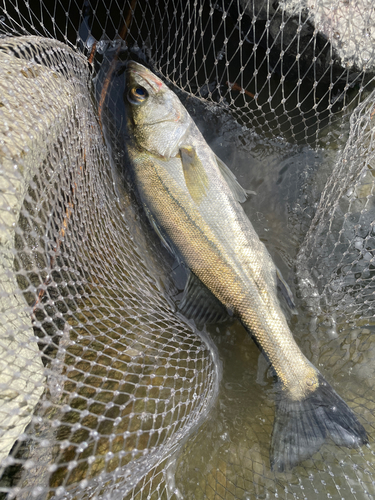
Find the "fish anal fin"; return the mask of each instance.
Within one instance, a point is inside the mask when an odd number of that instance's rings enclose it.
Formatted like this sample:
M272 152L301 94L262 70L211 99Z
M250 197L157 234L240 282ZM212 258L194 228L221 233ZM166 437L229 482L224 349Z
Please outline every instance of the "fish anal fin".
M226 309L212 293L199 279L194 273L190 272L183 294L182 298L178 306L178 310L189 319L193 319L197 325L209 324L224 321L228 316Z
M200 203L207 192L209 184L208 177L204 167L196 152L195 148L190 146L180 147L180 153L186 185L191 196L195 203L200 204Z
M219 157L215 155L216 157L216 161L220 171L232 192L236 200L241 203L245 202L249 194L257 194L253 191L250 191L243 188L239 183L237 179L233 173L227 166Z
M263 352L262 351L259 355L258 359L257 374L256 383L263 386L267 385L267 381L266 381L269 370L272 365L270 361L265 357Z
M297 315L298 313L296 309L296 305L295 304L293 295L287 283L284 279L279 269L277 267L276 269L276 273L277 281L279 288L287 303L293 314Z
M276 411L270 453L271 469L280 472L291 469L303 461L313 456L320 448L329 436L338 445L353 448L360 447L368 442L367 433L353 412L343 400L325 380L319 372L317 388L302 400L292 400L282 391L276 404Z

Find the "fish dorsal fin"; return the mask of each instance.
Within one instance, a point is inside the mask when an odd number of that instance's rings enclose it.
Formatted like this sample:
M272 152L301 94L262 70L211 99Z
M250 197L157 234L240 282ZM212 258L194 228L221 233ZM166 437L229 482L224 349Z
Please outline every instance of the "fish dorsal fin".
M277 267L276 269L276 273L277 281L279 288L287 303L293 314L297 315L298 313L296 309L296 305L295 304L293 295L287 283L284 279L279 269Z
M178 310L189 319L193 319L197 325L200 325L224 321L228 316L227 310L204 284L191 272L190 272L183 294L182 298L178 306Z
M180 147L180 153L186 185L191 196L195 203L199 205L203 198L207 192L209 184L208 177L203 165L196 152L195 148L190 146Z
M249 194L257 194L253 191L250 191L245 189L238 183L237 179L233 173L221 159L215 155L218 167L219 167L220 171L231 190L236 200L241 203L245 202Z

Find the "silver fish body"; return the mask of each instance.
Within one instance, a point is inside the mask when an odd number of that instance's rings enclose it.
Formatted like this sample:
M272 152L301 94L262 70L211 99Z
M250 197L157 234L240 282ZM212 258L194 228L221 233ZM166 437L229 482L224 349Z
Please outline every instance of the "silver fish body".
M303 354L294 339L281 308L277 295L277 285L281 278L265 246L260 240L240 203L247 196L226 166L215 156L186 110L173 92L151 72L139 64L130 62L127 73L127 103L129 115L129 128L131 140L127 147L137 189L151 222L164 242L181 257L185 264L226 308L238 316L245 327L253 335L274 368L279 382L280 396L277 401L275 421L271 447L271 465L281 471L291 467L316 452L329 434L339 444L355 447L367 442L367 434L345 402L340 398Z

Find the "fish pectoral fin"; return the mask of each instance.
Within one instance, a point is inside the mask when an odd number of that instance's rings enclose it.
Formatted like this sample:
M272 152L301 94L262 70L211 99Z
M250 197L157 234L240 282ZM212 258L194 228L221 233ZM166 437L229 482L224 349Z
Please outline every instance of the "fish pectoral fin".
M288 305L294 315L298 315L295 304L293 295L287 283L284 279L279 269L277 267L276 269L276 274L278 286Z
M144 207L147 217L152 227L160 239L162 243L162 244L172 255L176 257L177 260L179 260L179 257L174 250L172 246L167 240L165 236L163 234L160 228L156 222L153 216L146 206Z
M195 148L190 146L180 147L180 153L186 185L193 200L198 204L200 203L207 192L209 184L208 177L204 167L196 152Z
M221 159L215 155L216 157L216 161L220 171L232 192L236 200L241 203L245 202L249 194L257 194L253 191L247 190L242 187L237 180L236 176L233 173Z
M226 309L212 293L199 279L194 273L190 272L183 294L182 298L178 306L178 310L189 319L193 319L197 325L221 322L228 318L228 314Z

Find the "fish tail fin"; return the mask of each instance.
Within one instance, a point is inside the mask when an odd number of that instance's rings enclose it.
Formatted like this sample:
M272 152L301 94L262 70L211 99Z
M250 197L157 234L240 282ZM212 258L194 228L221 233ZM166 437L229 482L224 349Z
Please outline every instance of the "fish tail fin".
M353 412L343 400L325 380L320 373L318 377L319 383L317 389L304 399L296 401L282 395L276 403L276 412L270 452L271 469L281 472L292 468L318 451L327 438L331 437L335 444L351 448L355 448L367 443L368 439L365 429L359 422Z

